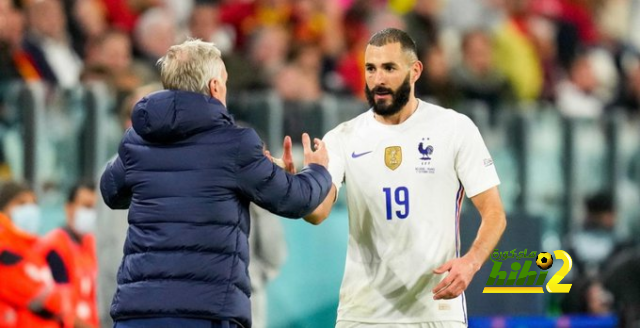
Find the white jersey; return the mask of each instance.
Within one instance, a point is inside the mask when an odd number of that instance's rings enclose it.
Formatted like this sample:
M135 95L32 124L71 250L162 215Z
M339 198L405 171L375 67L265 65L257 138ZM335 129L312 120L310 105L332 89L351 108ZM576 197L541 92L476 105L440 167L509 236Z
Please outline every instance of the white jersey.
M431 272L447 261L460 255L459 244L459 215L464 193L471 197L499 184L493 162L477 128L469 118L459 113L420 101L417 110L403 123L396 125L385 125L375 120L372 110L334 128L324 138L329 154L329 170L337 189L346 182L349 219L349 237L345 271L341 288L338 320L373 323L412 323L442 321L458 321L466 323L466 307L463 295L455 299L434 301L431 291L447 274L436 275Z

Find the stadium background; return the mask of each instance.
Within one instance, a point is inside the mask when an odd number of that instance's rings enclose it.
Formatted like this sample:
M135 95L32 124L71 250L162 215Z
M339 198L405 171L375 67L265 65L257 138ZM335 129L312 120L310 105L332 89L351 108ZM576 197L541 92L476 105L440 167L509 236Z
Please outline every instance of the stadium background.
M389 26L407 29L416 40L426 69L416 91L422 99L451 107L470 116L480 129L491 152L502 180L501 191L510 222L499 249L550 251L563 248L567 236L581 229L586 214L584 199L603 190L613 196L616 210L615 240L626 241L633 256L638 242L640 206L640 70L638 51L640 37L640 0L497 0L331 1L309 0L202 1L162 0L68 0L0 1L0 138L0 178L28 181L36 190L46 218L41 234L64 222L63 195L77 179L98 176L105 162L113 155L122 134L123 115L139 87L156 81L153 63L168 47L190 35L216 41L223 49L230 76L229 111L240 121L257 129L274 154L279 154L282 137L307 131L318 138L338 123L367 110L362 95L363 85L361 56L370 33ZM329 220L317 227L294 221L284 221L289 255L280 274L269 287L269 327L330 327L334 322L346 250L347 218L344 198L340 200ZM499 325L530 326L534 322L552 325L568 321L580 327L583 317L562 317L561 295L489 295L480 293L491 269L488 263L477 275L467 294L472 326ZM609 315L600 316L602 326L612 325L640 296L636 278L622 278L629 287L621 294L615 294ZM29 41L45 53L52 50L37 42L45 35L66 47L66 54L37 59L25 44ZM463 245L468 245L480 220L470 204L465 204L462 220ZM460 79L458 68L476 65L490 72L484 80ZM461 45L470 30L487 36L489 41L468 52ZM123 232L125 222L102 220L98 238ZM102 257L116 256L121 250L116 237L99 250ZM57 34L48 32L55 23L55 6L60 6L64 29ZM479 84L491 89L478 96ZM615 267L600 272L605 279ZM130 51L132 58L117 52L122 49ZM633 260L630 267L639 266L639 260Z

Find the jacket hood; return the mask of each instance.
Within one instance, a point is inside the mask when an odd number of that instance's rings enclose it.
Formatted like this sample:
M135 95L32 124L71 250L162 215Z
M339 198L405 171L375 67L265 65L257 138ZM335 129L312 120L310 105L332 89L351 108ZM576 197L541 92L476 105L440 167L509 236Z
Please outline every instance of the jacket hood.
M197 93L174 90L163 90L147 95L136 104L132 113L132 126L136 133L144 139L150 142L173 142L182 140L201 132L213 129L219 126L234 124L233 118L228 114L226 107L218 100L212 97Z

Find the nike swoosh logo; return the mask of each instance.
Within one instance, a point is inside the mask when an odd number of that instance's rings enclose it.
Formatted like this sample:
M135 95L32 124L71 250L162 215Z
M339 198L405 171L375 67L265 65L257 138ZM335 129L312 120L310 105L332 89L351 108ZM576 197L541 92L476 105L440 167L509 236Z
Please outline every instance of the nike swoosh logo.
M353 158L357 158L368 154L372 152L372 151L363 152L363 153L356 154L355 151L351 154L352 159Z

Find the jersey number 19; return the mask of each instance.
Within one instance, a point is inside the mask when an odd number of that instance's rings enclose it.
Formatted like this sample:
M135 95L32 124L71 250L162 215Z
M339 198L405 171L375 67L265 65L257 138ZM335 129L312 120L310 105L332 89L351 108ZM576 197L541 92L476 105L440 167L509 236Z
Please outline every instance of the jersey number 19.
M408 188L401 186L393 190L390 188L382 188L385 195L386 209L386 216L387 220L392 220L394 214L400 219L404 219L408 217L410 208L409 203L409 193ZM400 206L400 209L394 211L394 205Z

